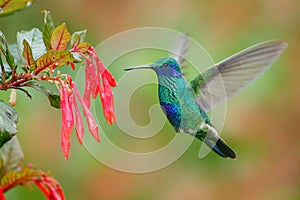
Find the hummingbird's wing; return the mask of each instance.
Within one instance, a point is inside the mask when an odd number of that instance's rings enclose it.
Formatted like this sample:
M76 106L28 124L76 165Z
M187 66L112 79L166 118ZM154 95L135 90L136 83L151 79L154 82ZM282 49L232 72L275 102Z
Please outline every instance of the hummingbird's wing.
M181 68L183 68L185 66L185 62L184 61L186 56L188 52L189 42L189 38L188 34L183 34L185 35L181 35L177 42L173 47L174 48L171 48L169 57L171 57L175 59L178 63Z
M199 105L206 111L212 109L217 104L225 101L242 91L249 85L262 75L264 71L270 67L272 63L276 61L279 56L288 45L286 42L280 41L268 41L250 47L220 62L209 68L189 82L197 95L196 100Z

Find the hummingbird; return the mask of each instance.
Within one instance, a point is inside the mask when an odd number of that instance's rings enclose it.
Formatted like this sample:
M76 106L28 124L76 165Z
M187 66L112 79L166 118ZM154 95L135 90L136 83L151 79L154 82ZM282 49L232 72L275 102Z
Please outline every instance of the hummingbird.
M159 102L163 112L177 133L187 133L203 142L216 153L221 157L235 159L237 154L225 142L220 136L218 132L211 122L207 114L215 105L226 101L247 88L251 84L259 77L276 61L288 44L283 41L268 41L257 44L239 52L228 58L208 68L201 73L196 75L193 79L187 80L182 72L182 67L184 59L188 46L188 36L185 36L180 43L178 55L172 55L168 57L159 59L151 65L144 65L123 69L126 71L138 69L150 69L154 71L158 78L158 92Z

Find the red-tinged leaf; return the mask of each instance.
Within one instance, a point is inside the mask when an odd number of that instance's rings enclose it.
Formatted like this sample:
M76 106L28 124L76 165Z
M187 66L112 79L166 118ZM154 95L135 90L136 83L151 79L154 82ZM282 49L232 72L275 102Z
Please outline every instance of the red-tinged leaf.
M32 53L31 47L30 47L28 42L24 39L23 42L23 47L24 45L23 52L24 53L22 53L25 60L26 60L26 64L32 69L34 69L32 70L36 69L37 66L35 61L34 60Z
M66 24L64 23L59 26L55 28L51 35L50 44L51 42L51 49L56 50L66 50L68 44L71 38L71 36L67 29Z
M21 31L17 33L17 48L19 52L20 55L22 55L23 49L23 43L24 39L28 42L30 47L31 47L33 58L36 60L47 52L43 40L43 36L42 32L38 29L36 28L34 28L28 31Z
M55 67L60 67L67 64L67 63L71 63L75 60L74 59L70 51L62 51L50 50L42 56L36 61L37 67L36 74L46 69L46 68L50 68L54 66L55 64Z
M88 42L81 42L75 46L72 51L74 51L80 53L86 53L91 46Z
M50 44L51 35L54 29L54 24L52 18L50 14L50 11L45 10L41 12L44 14L44 19L43 36L43 40L47 50L50 50L51 48L51 42Z
M34 177L39 176L40 173L38 171L32 170L30 166L25 166L27 167L24 167L20 170L17 171L11 170L4 175L1 180L1 185L3 189L4 193L5 192L19 185L26 185L26 183L31 182Z
M35 0L0 0L0 16L2 16L10 14L16 11L22 10L23 9L31 5L34 1Z

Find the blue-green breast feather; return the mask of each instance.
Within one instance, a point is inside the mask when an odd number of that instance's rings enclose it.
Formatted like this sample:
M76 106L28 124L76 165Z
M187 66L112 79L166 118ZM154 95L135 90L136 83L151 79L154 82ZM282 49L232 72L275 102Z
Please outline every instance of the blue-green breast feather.
M159 85L158 92L159 90L159 96L160 104L164 113L165 113L168 119L173 126L176 130L177 131L180 125L181 119L181 110L178 97L175 93L173 89L173 91L169 88L165 86Z

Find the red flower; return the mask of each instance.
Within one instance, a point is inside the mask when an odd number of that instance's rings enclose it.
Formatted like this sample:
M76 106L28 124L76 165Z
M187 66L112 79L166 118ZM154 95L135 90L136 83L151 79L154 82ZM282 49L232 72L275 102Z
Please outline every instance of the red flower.
M61 188L59 184L54 178L50 177L43 173L42 172L41 176L33 179L34 183L38 186L45 195L46 196L48 200L63 200L65 199L62 188Z
M105 67L99 57L94 50L95 49L91 47L84 53L78 52L84 57L86 64L85 74L86 78L86 86L84 92L84 101L87 106L90 107L90 96L95 99L99 93L99 95L101 100L105 118L109 124L111 124L116 121L114 111L114 103L113 96L111 88L116 86L116 82L114 78L111 74ZM89 54L86 57L85 53Z
M61 75L61 77L58 81L60 85L58 87L60 91L60 102L62 113L62 124L61 141L61 145L66 159L68 159L69 152L70 148L70 138L74 124L74 111L75 109L76 131L77 137L81 145L82 141L84 132L84 127L82 117L79 110L77 103L77 99L78 99L83 109L83 112L88 124L89 130L92 135L97 142L100 142L97 123L84 101L79 92L75 84L70 76L65 74L66 75Z
M111 87L115 87L117 85L115 80L111 73L106 69L93 47L91 47L89 43L80 41L80 36L69 51L65 50L69 40L69 36L68 32L65 32L65 25L61 25L56 32L60 36L54 37L53 42L56 50L60 49L60 51L50 51L45 54L36 61L36 68L33 74L33 77L40 80L47 80L51 82L56 82L60 95L60 106L62 113L61 145L66 159L68 158L70 147L70 137L75 123L76 125L76 134L80 144L82 143L84 132L84 126L82 117L77 104L77 99L83 108L83 112L88 124L89 130L96 141L100 141L98 130L98 126L94 118L89 109L90 107L90 99L91 97L95 99L99 95L102 105L105 118L108 123L111 124L116 121L114 110L114 101ZM69 63L73 70L75 68L74 59L71 52L76 52L84 58L86 66L85 71L86 84L85 87L83 97L80 94L75 84L72 79L68 74L64 74L53 77L55 69ZM38 74L45 71L48 68L48 72L39 78ZM61 43L62 36L66 37L64 43ZM57 45L61 45L63 44L59 49ZM27 80L24 78L23 82Z
M36 184L41 191L43 192L47 199L48 200L65 200L64 194L62 189L59 183L50 175L43 172L39 170L33 168L31 164L28 164L30 165L20 167L16 172L12 170L8 172L1 178L0 195L0 200L5 200L5 198L4 193L17 186L28 186L28 187L32 184Z
M105 67L93 48L87 42L79 42L79 40L72 46L71 52L76 52L84 58L86 64L85 73L86 82L83 97L81 95L71 77L67 74L61 74L55 77L47 76L41 76L41 80L47 80L56 82L60 95L60 106L62 113L61 145L66 159L68 158L70 147L70 137L75 123L76 125L76 134L80 144L82 143L84 132L84 127L83 120L78 107L77 100L81 104L90 132L96 141L100 142L98 130L98 126L94 118L89 109L90 107L90 99L91 97L95 99L99 94L102 104L104 115L108 123L111 124L116 121L114 111L114 101L111 87L116 87L116 81L112 75ZM52 63L53 57L52 60L47 57L43 61L46 67L38 68L36 74L48 68L50 69L50 73L53 74L56 67L61 66L63 62L60 64L56 63ZM67 62L74 70L74 62ZM57 59L62 57L62 54L55 54ZM66 53L66 55L70 55Z

